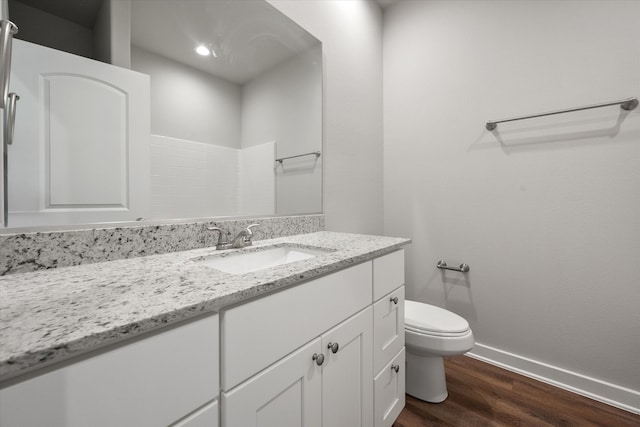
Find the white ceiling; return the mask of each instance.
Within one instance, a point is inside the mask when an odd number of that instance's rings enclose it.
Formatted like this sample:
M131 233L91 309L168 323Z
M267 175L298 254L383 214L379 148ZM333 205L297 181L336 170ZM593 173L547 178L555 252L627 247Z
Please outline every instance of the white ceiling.
M299 52L305 51L320 42L265 1L247 0L181 0L175 1L133 0L131 8L131 44L241 85ZM214 48L218 57L197 55L194 50L199 43Z

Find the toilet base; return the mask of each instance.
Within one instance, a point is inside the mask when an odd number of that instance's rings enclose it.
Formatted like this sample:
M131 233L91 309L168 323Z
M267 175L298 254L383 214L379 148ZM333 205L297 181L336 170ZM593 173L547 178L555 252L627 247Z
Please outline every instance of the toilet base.
M445 400L448 395L445 376L443 359L441 356L419 355L414 354L408 349L406 356L406 393L421 400L433 403L439 403Z

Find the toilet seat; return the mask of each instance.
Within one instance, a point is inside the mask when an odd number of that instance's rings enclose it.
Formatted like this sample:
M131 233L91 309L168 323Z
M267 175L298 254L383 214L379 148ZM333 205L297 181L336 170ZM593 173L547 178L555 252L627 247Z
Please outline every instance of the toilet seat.
M413 328L405 325L405 331L413 333L419 335L431 336L436 337L442 337L446 338L448 337L452 338L465 336L469 334L469 328L465 331L461 332L453 332L455 333L447 332L425 331L421 329L417 328Z
M462 336L468 334L470 329L468 322L463 317L439 307L414 301L405 300L405 330L418 334L445 337L451 337Z

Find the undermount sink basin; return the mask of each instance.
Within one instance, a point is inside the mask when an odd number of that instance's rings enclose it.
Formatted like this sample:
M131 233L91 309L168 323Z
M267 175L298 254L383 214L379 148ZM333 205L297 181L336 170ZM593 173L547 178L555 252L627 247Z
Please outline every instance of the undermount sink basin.
M252 248L247 252L225 253L200 258L193 260L198 264L203 265L231 274L238 275L265 269L302 260L310 258L330 252L330 250L320 248L316 248L292 246L273 246L262 248Z

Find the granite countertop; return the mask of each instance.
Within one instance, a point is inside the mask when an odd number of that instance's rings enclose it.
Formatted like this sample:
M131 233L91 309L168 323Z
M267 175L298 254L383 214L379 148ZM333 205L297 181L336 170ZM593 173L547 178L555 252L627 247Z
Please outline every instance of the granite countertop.
M360 263L396 250L409 243L410 239L340 233L322 231L314 233L257 241L249 248L223 251L207 248L4 276L0 277L0 383L35 370L150 331L206 313L215 312L226 306ZM255 251L262 246L288 244L328 249L326 253L304 260L242 275L230 275L195 262L194 258L211 255L228 256L239 251Z

